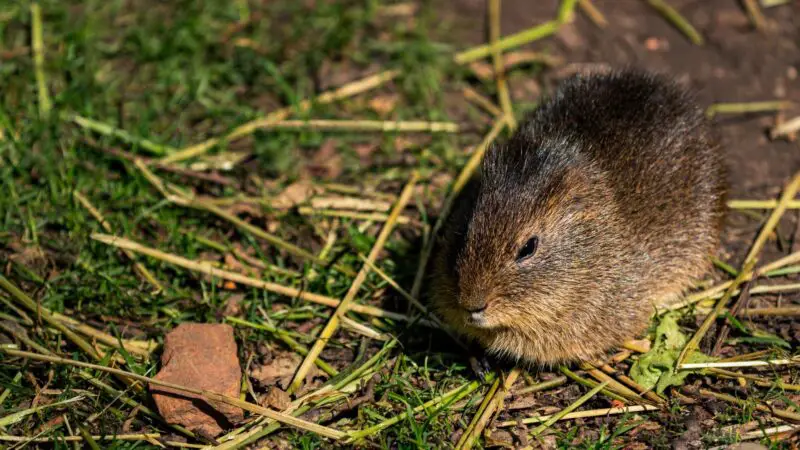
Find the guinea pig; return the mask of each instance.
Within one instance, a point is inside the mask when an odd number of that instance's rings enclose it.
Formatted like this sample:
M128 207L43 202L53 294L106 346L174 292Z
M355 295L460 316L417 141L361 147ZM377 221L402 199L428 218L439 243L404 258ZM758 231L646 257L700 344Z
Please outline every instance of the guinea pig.
M593 359L643 332L656 307L678 300L689 287L711 267L710 255L718 249L723 219L726 171L704 115L688 91L664 76L636 70L625 70L575 76L562 83L554 94L525 119L507 143L488 148L476 179L464 190L444 224L432 263L431 300L434 311L451 327L496 356L541 366Z

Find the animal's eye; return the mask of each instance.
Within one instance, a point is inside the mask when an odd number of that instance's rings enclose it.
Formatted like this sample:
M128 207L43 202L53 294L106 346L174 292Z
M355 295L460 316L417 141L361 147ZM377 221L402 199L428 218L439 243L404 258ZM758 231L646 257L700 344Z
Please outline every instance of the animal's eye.
M538 245L538 237L536 236L531 237L519 251L517 257L517 262L520 262L525 259L532 257L536 252Z

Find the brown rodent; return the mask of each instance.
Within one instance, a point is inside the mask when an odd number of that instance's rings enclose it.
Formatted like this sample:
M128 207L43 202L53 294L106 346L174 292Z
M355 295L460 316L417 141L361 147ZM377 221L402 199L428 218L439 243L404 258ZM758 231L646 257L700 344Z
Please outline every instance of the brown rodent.
M686 91L663 76L632 70L604 74L578 75L568 80L522 124L508 143L487 150L479 177L456 204L445 226L433 264L432 302L435 310L452 327L482 345L489 353L539 365L590 359L643 332L656 306L673 301L710 268L710 256L718 246L724 208L725 174L718 148L711 136L703 114Z

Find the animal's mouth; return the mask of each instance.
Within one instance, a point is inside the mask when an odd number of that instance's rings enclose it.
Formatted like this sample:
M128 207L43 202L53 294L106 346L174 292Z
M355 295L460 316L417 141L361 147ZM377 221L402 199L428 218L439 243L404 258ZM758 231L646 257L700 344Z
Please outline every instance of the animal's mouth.
M473 327L481 329L485 329L490 327L490 323L487 316L486 312L486 308L475 311L467 311L467 316L466 320L467 324Z

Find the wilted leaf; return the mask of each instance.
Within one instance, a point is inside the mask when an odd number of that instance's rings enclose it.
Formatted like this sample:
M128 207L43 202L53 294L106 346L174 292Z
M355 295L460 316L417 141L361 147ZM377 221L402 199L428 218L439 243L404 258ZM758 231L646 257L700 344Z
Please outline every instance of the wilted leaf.
M655 388L656 392L661 393L669 386L680 386L691 371L676 371L675 366L678 356L689 338L680 329L678 322L681 313L675 312L670 312L661 317L660 322L656 329L652 348L646 353L640 356L630 369L630 376L639 384L648 389ZM686 363L698 363L711 361L715 359L696 351L687 356Z
M288 209L303 203L318 192L320 189L312 184L310 180L304 179L291 184L285 188L282 192L275 196L271 202L271 207L278 209Z
M289 352L280 352L275 355L271 361L252 370L250 375L254 379L262 386L267 387L271 387L276 385L282 388L287 388L297 368L303 360L297 354Z

